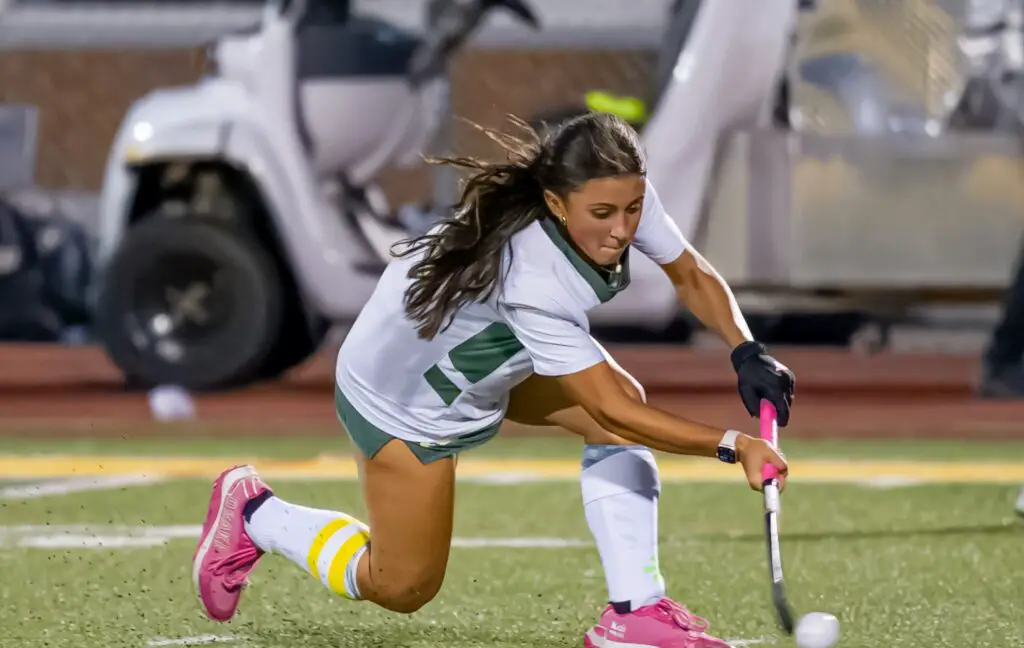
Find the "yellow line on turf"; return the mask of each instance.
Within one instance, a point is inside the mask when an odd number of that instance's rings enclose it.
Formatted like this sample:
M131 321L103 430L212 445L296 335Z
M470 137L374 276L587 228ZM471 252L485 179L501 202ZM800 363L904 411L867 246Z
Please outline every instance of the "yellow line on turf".
M0 455L0 478L33 479L90 476L141 475L169 478L210 478L236 463L252 463L268 478L356 478L357 472L353 460L346 457L331 456L294 460L279 460L260 458L237 460L203 457L151 457L62 455L22 456ZM974 461L952 462L926 461L852 461L807 459L791 461L792 480L851 482L893 479L922 482L1004 483L1024 483L1024 461ZM465 458L458 463L459 476L475 478L530 477L540 479L575 479L580 469L578 460L558 459L479 459ZM742 481L742 475L736 467L709 460L664 459L659 462L662 478L674 481Z

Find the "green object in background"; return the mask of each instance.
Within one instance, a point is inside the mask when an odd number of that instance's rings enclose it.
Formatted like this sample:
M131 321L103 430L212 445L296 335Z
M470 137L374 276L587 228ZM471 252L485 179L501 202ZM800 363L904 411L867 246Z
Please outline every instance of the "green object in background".
M619 97L603 91L591 91L586 94L586 104L588 109L593 111L613 114L631 123L639 123L646 122L649 117L645 101L635 97Z

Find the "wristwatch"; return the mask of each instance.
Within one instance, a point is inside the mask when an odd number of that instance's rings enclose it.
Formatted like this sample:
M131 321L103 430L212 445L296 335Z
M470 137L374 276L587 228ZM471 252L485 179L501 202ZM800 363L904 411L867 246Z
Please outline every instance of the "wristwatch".
M736 440L741 433L735 430L727 430L718 445L717 454L718 459L723 462L733 464L737 462Z

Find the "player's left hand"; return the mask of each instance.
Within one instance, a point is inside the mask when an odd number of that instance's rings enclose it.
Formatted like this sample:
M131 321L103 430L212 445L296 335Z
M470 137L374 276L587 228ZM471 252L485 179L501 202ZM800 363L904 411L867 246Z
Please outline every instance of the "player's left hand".
M795 388L795 377L787 367L769 355L765 346L757 342L749 341L740 344L731 352L731 361L737 373L739 394L746 408L752 417L759 416L761 399L766 399L774 405L778 416L777 420L780 427L787 426Z
M788 464L783 454L778 448L764 440L759 438L741 436L737 440L738 461L742 466L751 488L757 491L761 491L763 486L762 477L762 470L765 464L771 464L776 468L779 474L778 478L779 492L783 492L788 474Z

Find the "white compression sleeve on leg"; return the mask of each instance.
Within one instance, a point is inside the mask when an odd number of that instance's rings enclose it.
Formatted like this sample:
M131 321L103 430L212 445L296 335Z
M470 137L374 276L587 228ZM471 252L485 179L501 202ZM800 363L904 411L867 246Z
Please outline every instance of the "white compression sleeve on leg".
M581 488L586 518L598 548L606 577L610 601L614 603L629 603L632 610L658 602L665 594L665 585L660 571L658 555L658 501L660 493L660 479L656 462L650 450L640 446L587 445L582 463Z

